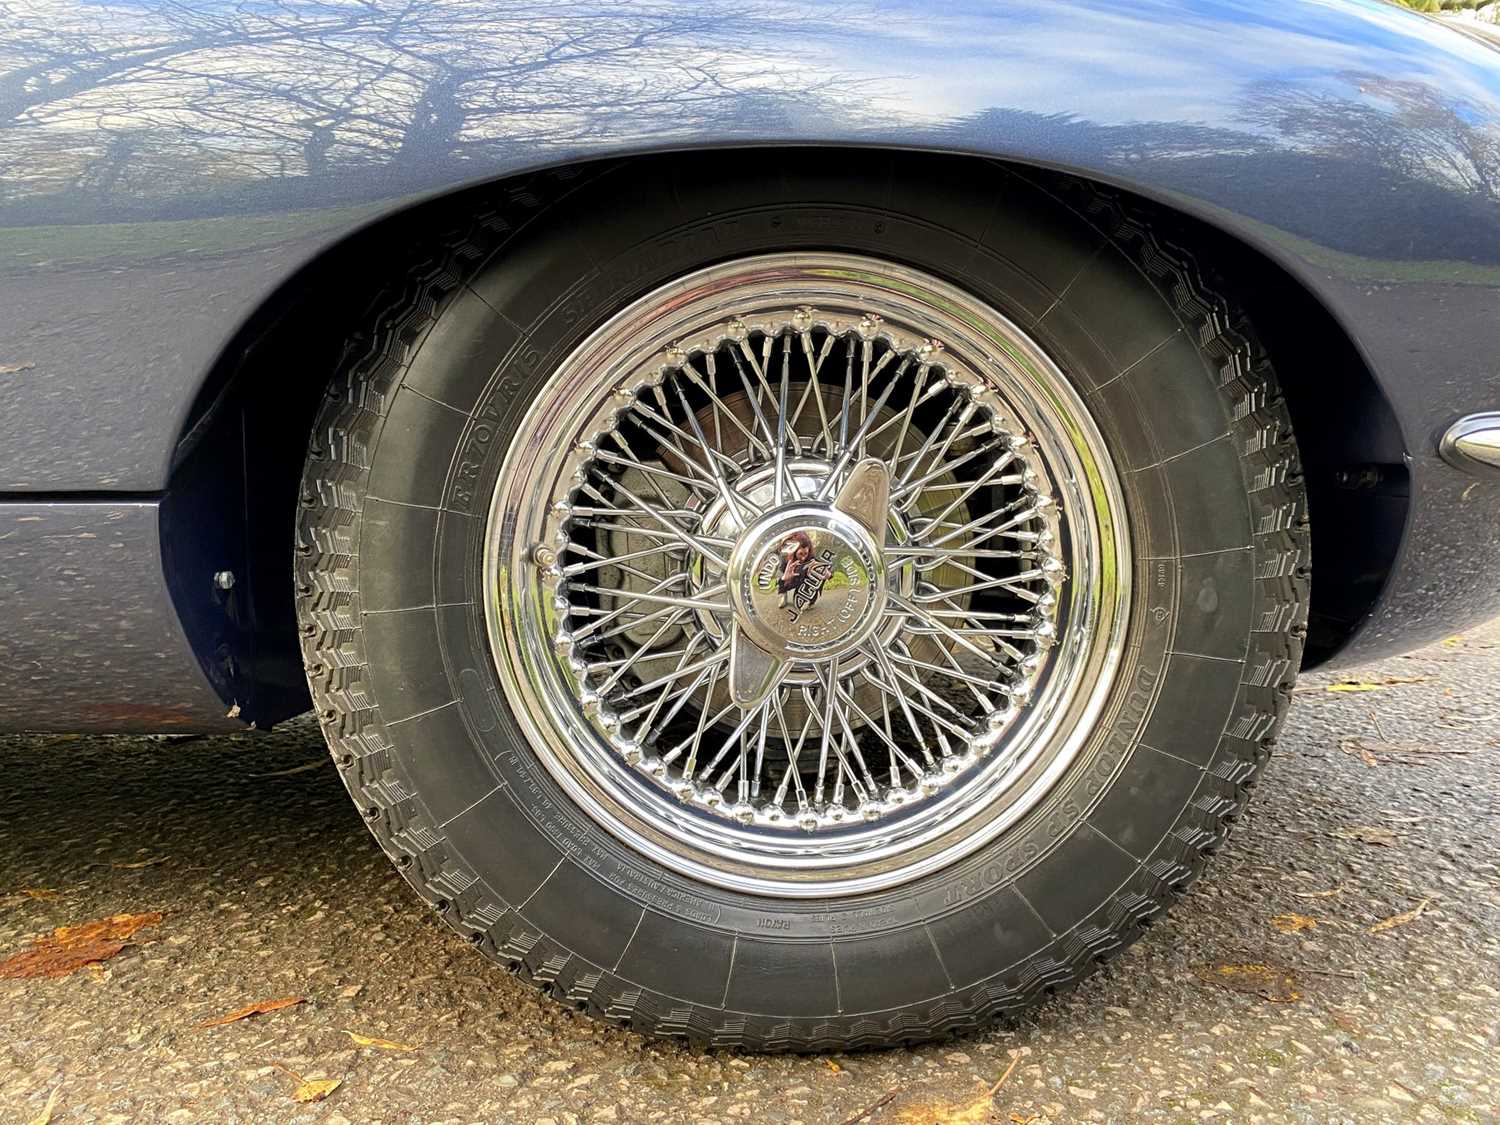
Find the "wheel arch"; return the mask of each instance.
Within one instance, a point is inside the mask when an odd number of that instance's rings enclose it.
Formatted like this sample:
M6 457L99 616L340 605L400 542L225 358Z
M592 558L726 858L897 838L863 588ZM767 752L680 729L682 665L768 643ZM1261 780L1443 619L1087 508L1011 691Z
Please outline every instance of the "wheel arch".
M531 215L571 190L602 162L565 164L456 191L379 218L318 254L277 287L241 325L205 376L180 430L163 503L163 563L173 600L196 652L215 683L228 683L246 720L264 725L305 709L308 703L297 645L290 566L298 479L317 404L349 340L357 335L373 299L413 264L390 248L411 246L457 221L472 221L501 196ZM1234 296L1272 353L1294 422L1307 472L1313 534L1312 610L1306 664L1318 664L1336 656L1374 607L1396 561L1408 515L1409 492L1399 423L1355 340L1317 293L1284 262L1271 242L1254 238L1228 216L1192 214L1187 205L1136 184L1106 185L1139 197L1159 212L1171 234L1220 267L1219 285ZM885 150L898 177L928 161L1002 163L1045 184L1070 175L1100 183L1099 177L980 156ZM682 153L656 153L625 161L642 177ZM233 597L203 579L226 568L235 574Z

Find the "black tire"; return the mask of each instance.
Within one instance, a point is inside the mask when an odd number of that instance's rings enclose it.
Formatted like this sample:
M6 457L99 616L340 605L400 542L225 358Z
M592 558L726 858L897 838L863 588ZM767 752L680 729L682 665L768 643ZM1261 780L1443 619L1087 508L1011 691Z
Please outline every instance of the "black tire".
M1130 943L1192 882L1245 803L1283 718L1300 658L1309 584L1306 504L1290 423L1268 362L1249 330L1154 211L1076 181L965 161L807 153L770 161L695 156L538 181L510 193L448 237L383 298L325 400L306 464L295 570L308 680L340 773L373 833L413 887L484 954L570 1004L642 1032L760 1050L807 1050L915 1042L979 1027L1071 985ZM816 902L756 898L694 883L627 850L574 808L539 764L505 705L487 646L480 575L487 503L508 439L545 376L600 321L636 295L712 260L803 246L884 256L949 278L1000 309L1046 348L1087 400L1117 462L1129 511L1137 578L1126 662L1088 748L1054 789L1015 828L953 867L876 895Z

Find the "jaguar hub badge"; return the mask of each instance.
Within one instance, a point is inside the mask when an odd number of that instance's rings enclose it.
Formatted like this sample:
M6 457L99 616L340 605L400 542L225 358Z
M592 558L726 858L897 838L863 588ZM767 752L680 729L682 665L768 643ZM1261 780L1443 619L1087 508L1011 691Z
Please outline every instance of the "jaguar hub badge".
M763 592L773 585L780 595L779 606L787 611L791 621L795 622L802 613L813 606L834 573L837 559L835 551L827 549L816 555L811 534L805 530L791 532L779 546L776 553L767 555L757 575L757 584Z
M877 548L869 532L859 522L839 512L817 505L795 505L768 514L743 533L730 560L731 590L739 626L768 652L790 658L821 658L851 649L867 638L879 619L885 600L885 585Z

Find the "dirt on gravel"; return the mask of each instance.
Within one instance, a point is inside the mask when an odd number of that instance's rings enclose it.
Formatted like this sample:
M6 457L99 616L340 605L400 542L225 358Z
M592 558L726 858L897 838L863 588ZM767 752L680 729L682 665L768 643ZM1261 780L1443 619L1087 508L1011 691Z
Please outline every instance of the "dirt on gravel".
M699 1052L605 1027L560 1006L483 961L415 899L374 844L339 784L315 726L300 720L268 734L189 739L17 736L0 738L0 1119L24 1122L553 1122L995 1122L1031 1125L1073 1121L1464 1122L1500 1121L1500 625L1491 625L1404 658L1300 681L1288 728L1244 819L1202 880L1172 914L1115 963L1018 1024L938 1046L853 1055L773 1058ZM24 967L61 956L66 975L33 974Z

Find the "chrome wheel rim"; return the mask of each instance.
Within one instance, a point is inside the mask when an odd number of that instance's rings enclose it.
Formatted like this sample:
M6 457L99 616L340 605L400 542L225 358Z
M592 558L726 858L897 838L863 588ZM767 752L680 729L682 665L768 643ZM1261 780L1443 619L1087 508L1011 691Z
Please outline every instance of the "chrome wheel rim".
M626 845L686 876L727 888L772 896L819 897L889 888L969 855L1031 811L1081 753L1105 703L1121 656L1130 595L1129 548L1120 487L1101 437L1077 392L1043 350L1002 314L957 287L906 266L848 254L756 255L704 269L647 293L594 332L552 374L513 437L492 496L485 562L490 643L506 698L542 765L593 821Z

